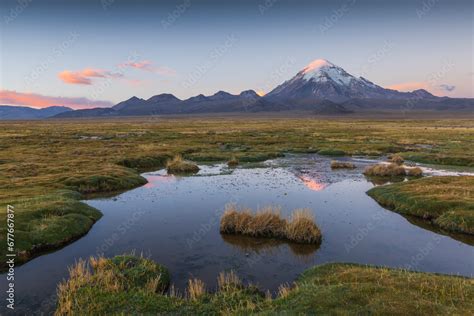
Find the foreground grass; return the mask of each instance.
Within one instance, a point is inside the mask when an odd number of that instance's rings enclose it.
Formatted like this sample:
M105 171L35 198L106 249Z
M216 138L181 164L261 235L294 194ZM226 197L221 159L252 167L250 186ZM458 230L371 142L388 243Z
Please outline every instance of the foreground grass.
M464 176L458 177L432 177L392 184L384 186L376 187L368 191L368 194L382 205L400 213L416 216L430 221L435 225L448 231L470 234L474 234L474 177Z
M254 213L249 209L240 209L234 204L227 206L221 219L220 224L220 232L223 234L238 234L255 237L284 239L298 243L307 244L319 244L321 241L321 232L314 221L314 217L310 210L306 209L294 210L289 221L280 215L280 208L274 207L266 207L261 209Z
M0 216L5 217L7 204L13 205L16 209L17 239L15 251L26 260L48 249L56 248L83 235L100 216L99 212L77 201L89 195L130 189L144 184L146 180L139 175L139 170L147 170L165 167L167 161L177 154L190 161L237 161L241 163L264 160L281 156L284 152L307 153L319 153L329 155L382 155L398 153L405 158L423 162L474 166L474 122L469 120L438 120L406 121L283 119L245 118L158 119L150 118L103 120L4 122L0 125ZM6 221L0 227L0 256L6 254ZM62 194L66 190L72 194Z
M276 298L272 298L271 294L261 292L257 287L244 284L234 272L220 273L217 279L217 288L213 293L209 292L204 283L196 278L190 279L185 294L181 295L172 287L168 293L164 292L170 281L167 269L146 259L129 256L121 256L110 259L91 259L88 265L83 260L70 269L70 278L58 287L59 304L55 315L154 314L201 315L234 315L257 314L263 315L284 314L369 314L384 315L388 314L407 315L470 315L474 307L474 280L460 277L446 276L348 264L330 264L314 267L304 272L294 284L280 286Z

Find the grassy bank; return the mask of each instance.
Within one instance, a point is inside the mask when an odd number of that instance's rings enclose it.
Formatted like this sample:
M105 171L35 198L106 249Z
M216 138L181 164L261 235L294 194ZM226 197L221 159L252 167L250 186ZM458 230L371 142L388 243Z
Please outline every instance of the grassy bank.
M311 153L317 152L328 155L382 155L397 153L414 160L474 166L474 147L471 143L474 137L473 120L380 121L370 120L319 120L291 118L257 119L247 118L191 118L173 119L139 118L95 121L91 120L3 122L0 126L0 216L5 216L7 203L16 207L16 224L21 226L21 230L17 230L16 252L26 260L46 249L53 249L83 235L100 216L99 211L88 208L77 200L87 194L99 194L129 189L144 184L146 180L139 176L139 171L164 167L167 161L176 155L195 162L200 160L225 162L231 159L242 162L262 161L280 156L286 152ZM0 256L6 253L5 232L5 220L0 227ZM72 191L72 197L57 192ZM80 221L67 220L79 215Z
M368 191L369 195L382 205L400 213L416 216L430 221L435 225L448 231L459 232L469 234L474 234L474 177L463 176L461 177L431 177L377 187Z
M314 267L304 272L294 284L281 285L275 298L254 286L244 284L234 272L221 273L217 278L217 288L212 291L199 279L191 279L185 292L180 294L172 287L168 293L163 293L170 281L169 274L165 268L146 259L129 256L120 256L110 259L93 259L88 266L85 262L80 262L70 270L70 278L59 286L59 303L56 315L76 314L80 315L129 314L232 315L258 314L262 315L285 314L350 314L445 315L449 314L464 315L470 314L474 308L474 280L470 279L348 264L330 264Z

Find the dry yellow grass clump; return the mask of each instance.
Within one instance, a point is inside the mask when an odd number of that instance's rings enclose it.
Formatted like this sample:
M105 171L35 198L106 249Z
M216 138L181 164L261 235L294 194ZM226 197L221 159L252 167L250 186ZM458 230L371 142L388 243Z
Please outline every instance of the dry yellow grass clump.
M331 160L331 168L334 169L354 169L356 168L354 164L350 162L346 162L333 160L332 162Z
M380 164L369 166L365 169L364 174L368 176L379 176L383 177L398 176L405 176L406 174L405 168L394 163L390 163L392 164Z
M227 163L228 166L231 167L235 167L239 165L239 161L234 155Z
M250 209L244 208L239 209L236 205L231 204L226 206L226 208L220 223L220 232L226 234L240 234L255 237L262 237L287 239L294 242L311 244L320 243L321 239L321 233L314 220L314 217L308 209L300 209L294 211L289 221L281 216L279 207L268 206L253 213Z
M398 165L402 165L404 162L404 158L397 154L393 155L389 158L389 160L390 162L395 164Z
M424 174L423 173L422 169L418 167L413 167L415 168L407 168L406 171L408 176L415 177L420 177Z
M318 227L316 226L313 214L307 209L299 209L292 212L291 220L287 223L286 230L286 237L290 240L300 243L311 243L309 244L319 243L321 239L321 233Z
M189 279L188 281L188 285L186 291L187 297L192 300L196 300L206 294L206 288L205 284L202 280L195 278L193 279Z
M176 155L173 159L168 161L166 164L166 166L168 173L195 173L199 171L199 167L195 164L191 162L184 160L181 155Z

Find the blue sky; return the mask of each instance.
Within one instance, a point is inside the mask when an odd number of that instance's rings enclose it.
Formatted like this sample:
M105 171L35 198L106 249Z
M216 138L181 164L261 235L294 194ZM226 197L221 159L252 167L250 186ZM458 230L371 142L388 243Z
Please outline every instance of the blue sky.
M248 89L266 93L295 74L314 59L324 58L340 66L353 75L362 76L382 86L406 90L424 88L435 94L456 97L474 97L473 84L473 50L474 34L472 1L443 1L439 0L409 1L286 1L282 0L238 1L144 1L106 0L64 1L6 0L1 3L1 90L0 101L41 107L48 103L64 102L74 107L108 106L133 96L147 98L160 93L172 93L183 99L201 93L208 95L223 90L235 93Z

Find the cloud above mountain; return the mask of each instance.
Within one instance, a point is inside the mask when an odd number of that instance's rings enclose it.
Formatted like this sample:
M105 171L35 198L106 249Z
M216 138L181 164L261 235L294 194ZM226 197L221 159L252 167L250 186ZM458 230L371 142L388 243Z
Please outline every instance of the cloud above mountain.
M91 78L119 78L123 77L123 74L116 72L109 71L101 69L86 68L79 71L72 71L66 70L59 73L58 76L62 81L68 84L77 84L90 85L93 83Z
M110 107L114 104L109 101L93 100L82 97L68 97L50 96L34 93L25 93L9 90L0 90L0 104L5 105L18 105L29 106L37 108L42 108L54 105L61 106L66 106L75 109L83 109L99 107Z
M151 61L147 60L142 60L144 61L131 62L127 62L119 65L119 67L127 67L146 71L156 73L161 75L168 76L176 75L176 71L174 69L164 66L158 66L154 65Z
M456 86L452 85L444 84L443 84L439 85L439 87L440 89L445 91L447 92L451 92L455 90Z

